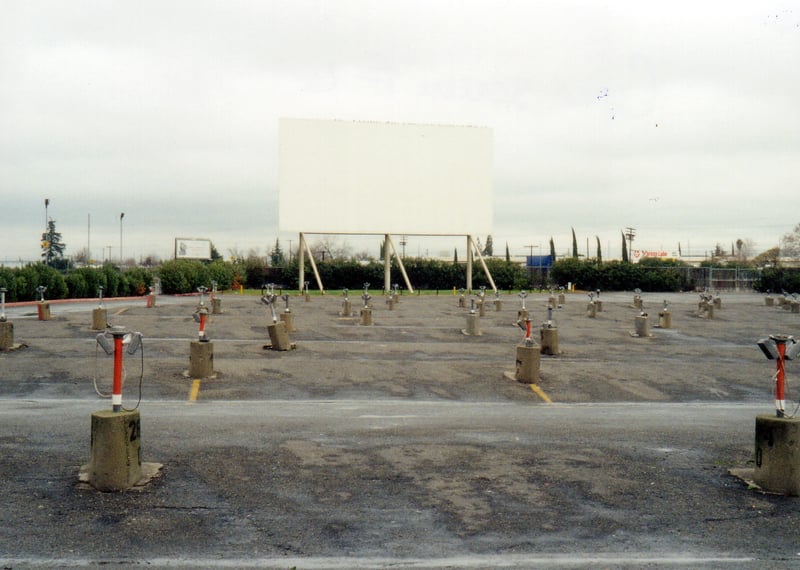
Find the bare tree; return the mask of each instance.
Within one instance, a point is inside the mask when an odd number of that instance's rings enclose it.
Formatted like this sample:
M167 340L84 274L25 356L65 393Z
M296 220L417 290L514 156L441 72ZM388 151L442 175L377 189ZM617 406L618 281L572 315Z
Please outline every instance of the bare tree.
M309 244L310 248L317 258L321 260L330 259L343 259L349 257L351 249L345 241L341 241L337 238L333 236L324 236Z
M795 259L800 258L800 224L797 224L792 231L783 235L780 241L780 249L781 257L783 257Z
M233 260L240 262L244 261L245 257L245 253L236 246L227 250Z
M359 250L352 254L352 259L358 261L369 261L374 260L374 256L366 249Z
M84 247L73 254L72 258L75 263L88 265L90 261L88 248Z

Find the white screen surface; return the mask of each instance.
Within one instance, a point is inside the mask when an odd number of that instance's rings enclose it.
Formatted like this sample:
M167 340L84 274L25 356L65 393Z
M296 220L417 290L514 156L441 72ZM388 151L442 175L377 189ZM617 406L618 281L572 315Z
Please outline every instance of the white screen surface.
M294 119L280 119L279 195L279 224L282 231L326 233L457 234L490 234L493 214L492 191L492 132L489 128Z

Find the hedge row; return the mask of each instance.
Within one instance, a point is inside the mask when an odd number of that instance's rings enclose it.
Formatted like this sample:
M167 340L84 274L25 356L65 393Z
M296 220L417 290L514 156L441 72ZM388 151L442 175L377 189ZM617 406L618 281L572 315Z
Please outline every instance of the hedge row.
M384 263L376 261L365 263L354 261L334 261L316 264L325 289L362 289L365 283L370 283L371 289L382 289L384 285ZM411 284L415 289L428 290L449 290L463 287L466 282L466 267L462 264L455 264L451 262L419 258L407 258L402 261ZM525 288L527 284L524 268L517 264L497 259L487 259L487 266L497 287L503 290ZM298 289L302 286L298 282L299 270L298 263L295 259L277 273L272 272L270 281L290 289ZM479 263L473 265L473 287L490 286L489 282ZM398 265L393 260L390 271L390 282L405 288L405 281ZM314 289L315 279L308 264L305 271L305 279L311 282Z
M779 293L783 291L791 293L800 293L800 269L794 268L771 267L763 270L759 278L754 284L755 289L762 292L772 292Z
M143 295L153 283L153 275L148 269L134 268L121 272L110 266L99 268L80 268L64 273L41 263L35 263L19 268L0 267L0 287L7 288L6 299L9 302L39 300L37 289L40 285L46 287L45 298L49 300L68 298L95 298L101 285L104 297Z
M215 281L219 291L242 286L256 290L266 283L273 283L287 289L300 289L297 259L281 267L266 267L256 260L231 263L220 260L209 263L185 260L172 260L164 263L154 270L132 268L121 272L109 264L101 268L82 268L63 273L40 263L31 264L21 268L0 267L0 286L7 289L6 298L7 302L36 300L38 285L46 286L46 299L77 298L94 298L102 285L105 297L144 295L153 284L156 276L160 278L163 293L172 294L195 292L199 286L211 287ZM636 264L614 261L599 263L571 258L557 261L549 272L545 285L566 285L571 282L581 290L611 290L676 291L692 289L695 284L686 282L685 264L642 261ZM382 289L384 281L384 266L382 262L363 262L335 260L317 264L325 289L361 289L366 282L373 289ZM403 262L413 288L425 290L449 290L463 287L466 281L466 269L463 264L418 258L407 258ZM487 259L487 265L497 287L502 290L517 290L531 287L524 267L498 259ZM754 286L758 291L800 292L800 269L766 268ZM473 266L473 288L490 285L478 262ZM393 262L391 269L391 282L405 288L400 268ZM305 275L315 289L311 267L307 263Z
M553 266L551 272L551 281L563 285L572 282L578 289L589 290L619 291L639 289L650 292L658 291L662 292L679 291L691 289L693 284L686 282L683 273L659 261L657 265L644 260L636 264L618 261L611 261L598 264L593 261L570 258L558 261ZM686 266L676 262L674 268Z

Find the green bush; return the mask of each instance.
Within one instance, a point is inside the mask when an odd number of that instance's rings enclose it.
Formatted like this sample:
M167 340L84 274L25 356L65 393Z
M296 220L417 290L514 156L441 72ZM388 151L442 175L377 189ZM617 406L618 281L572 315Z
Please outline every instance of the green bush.
M166 294L176 294L196 292L198 287L203 286L210 288L210 273L206 265L198 261L190 260L172 260L164 263L157 269L157 273L161 281L162 292Z
M265 283L274 281L268 275L268 267L265 261L257 257L249 257L243 261L245 282L242 283L245 287L253 289L260 289Z
M106 264L102 269L106 282L106 288L104 292L104 296L109 297L113 297L120 296L119 285L120 287L120 273L110 264Z
M68 291L65 279L57 270L45 265L41 263L35 263L29 264L17 270L16 279L17 283L16 288L17 300L21 301L38 300L37 286L46 286L45 299L49 300L66 298Z
M103 297L107 296L107 277L105 271L99 268L85 267L75 271L83 275L86 285L86 295L90 297L99 296L99 288L103 286Z
M794 268L773 267L763 268L760 277L754 282L754 289L761 292L765 292L769 291L779 293L785 291L789 293L793 293L800 292L800 269Z
M14 302L18 300L17 285L16 271L13 269L0 266L0 287L5 288L6 290L6 302Z
M66 275L65 279L68 289L68 296L71 298L83 298L87 297L87 285L86 280L83 274L78 272L72 272Z
M592 260L582 260L571 258L557 261L551 271L551 280L562 285L572 281L578 289L589 290L609 290L616 291L640 289L643 291L654 292L682 291L688 287L685 278L678 268L685 267L685 264L675 263L665 263L661 260L642 260L639 264L617 261L612 261L599 264Z
M234 266L221 260L215 260L206 266L210 281L216 281L218 290L226 290L232 287L236 274L236 270ZM209 287L211 286L209 282Z
M517 263L507 262L504 260L491 258L486 260L486 264L497 288L501 290L524 289L527 285L527 279L525 268ZM483 286L489 287L489 282L479 263L473 263L473 287L477 288Z
M189 278L190 264L194 262L183 260L175 260L162 263L156 270L160 279L162 292L167 294L184 293L189 292L191 284Z
M149 288L153 285L153 274L150 270L143 268L132 268L125 271L123 275L125 285L124 290L126 296L139 296L144 295L149 292Z

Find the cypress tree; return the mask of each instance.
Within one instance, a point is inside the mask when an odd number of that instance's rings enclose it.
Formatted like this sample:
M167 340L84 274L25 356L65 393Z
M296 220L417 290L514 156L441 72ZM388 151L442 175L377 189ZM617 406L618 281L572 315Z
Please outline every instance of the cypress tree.
M624 233L622 233L622 261L625 262L629 262L629 259L627 245L626 239Z
M572 240L573 244L572 248L573 250L572 257L575 258L579 258L578 249L576 235L573 227L572 229Z

